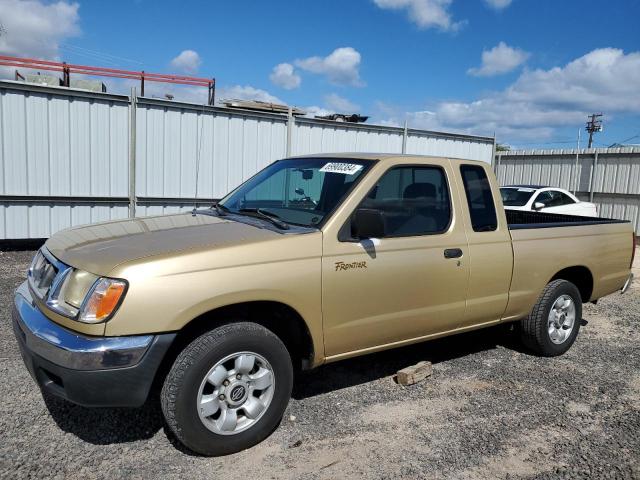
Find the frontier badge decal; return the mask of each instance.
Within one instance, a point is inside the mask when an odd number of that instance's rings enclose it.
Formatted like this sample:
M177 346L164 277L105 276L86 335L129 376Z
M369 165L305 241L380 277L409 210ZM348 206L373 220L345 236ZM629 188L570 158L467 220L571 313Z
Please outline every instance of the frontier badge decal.
M349 263L347 263L339 261L340 262L335 262L335 271L343 271L353 269L366 269L367 267L366 261L356 261Z

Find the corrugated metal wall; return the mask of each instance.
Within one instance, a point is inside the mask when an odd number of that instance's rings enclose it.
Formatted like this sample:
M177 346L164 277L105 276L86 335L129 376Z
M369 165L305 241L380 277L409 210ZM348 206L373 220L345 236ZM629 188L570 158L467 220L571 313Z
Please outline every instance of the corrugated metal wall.
M38 91L27 91L0 89L0 193L7 201L0 200L0 238L36 238L49 236L53 232L72 225L126 217L128 209L126 204L94 202L80 197L127 197L127 176L122 174L128 169L128 97L107 96L103 99L70 98L51 95ZM54 198L75 197L80 199L73 205L49 201ZM34 201L22 201L28 197Z
M636 233L640 235L640 147L627 147L622 148L550 150L514 151L497 154L495 163L496 173L500 185L527 184L556 186L575 192L580 199L597 203L600 216L629 220L634 224Z
M491 158L493 154L493 143L472 141L468 139L453 135L448 137L443 135L434 135L427 132L416 130L409 130L407 138L406 153L411 154L423 154L428 151L432 155L456 158L479 160L484 160L488 157Z
M217 110L187 106L180 107L169 103L139 99L136 114L136 196L143 200L136 210L137 215L170 213L194 207L192 202L166 201L162 203L160 199L220 198L259 170L276 160L286 156L286 118L274 115L257 116L248 114L224 113ZM198 183L196 192L196 168L198 172Z
M389 152L398 153L402 152L403 130L398 128L380 127L365 125L356 126L334 122L325 122L304 118L298 118L295 123L292 146L292 155L302 155L315 153L342 152Z
M493 139L373 125L353 125L297 117L289 126L287 116L246 112L153 99L122 96L4 81L0 81L0 239L42 238L69 226L130 216L133 197L136 216L169 213L193 208L196 198L204 202L221 197L269 163L289 155L337 152L372 152L401 153L404 147L410 153L466 158L492 162ZM130 188L129 165L135 165L134 187Z

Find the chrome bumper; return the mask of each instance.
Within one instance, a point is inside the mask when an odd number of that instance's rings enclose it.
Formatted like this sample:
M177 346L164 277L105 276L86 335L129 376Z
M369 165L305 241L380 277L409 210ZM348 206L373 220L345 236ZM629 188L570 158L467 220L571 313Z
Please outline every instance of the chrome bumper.
M17 289L15 297L16 320L27 348L33 353L61 367L77 370L91 370L119 368L136 365L142 358L154 339L153 335L130 336L124 337L90 337L68 330L48 319L35 305L26 281Z
M622 295L623 294L626 293L629 289L632 283L633 283L634 275L631 273L628 278L623 287L621 290Z
M161 364L175 337L175 333L121 337L89 337L69 330L49 320L35 305L25 282L16 292L13 311L13 328L24 363L33 378L42 390L84 406L115 407L138 407L145 402Z

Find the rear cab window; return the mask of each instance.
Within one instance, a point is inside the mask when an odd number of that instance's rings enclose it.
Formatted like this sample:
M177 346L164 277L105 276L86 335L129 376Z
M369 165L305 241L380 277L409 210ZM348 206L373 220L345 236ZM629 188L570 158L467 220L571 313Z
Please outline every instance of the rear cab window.
M485 171L481 166L471 165L461 165L460 170L470 215L472 227L475 232L487 232L497 230L497 216L490 184Z

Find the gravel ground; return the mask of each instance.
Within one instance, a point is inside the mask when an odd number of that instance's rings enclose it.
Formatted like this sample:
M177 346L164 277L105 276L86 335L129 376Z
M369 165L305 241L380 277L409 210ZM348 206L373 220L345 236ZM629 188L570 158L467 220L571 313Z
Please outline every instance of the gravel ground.
M87 409L42 396L23 365L10 327L10 309L14 288L21 282L33 252L0 252L0 476L7 478L39 477L77 478L223 478L227 479L268 478L314 479L319 478L640 478L640 287L623 296L615 294L585 308L583 326L575 345L566 355L551 360L526 354L512 336L495 328L325 366L298 378L293 398L280 427L264 442L251 450L223 458L202 458L181 450L165 429L158 403L151 401L141 409ZM401 387L392 381L394 371L424 359L434 362L434 376L413 387Z

